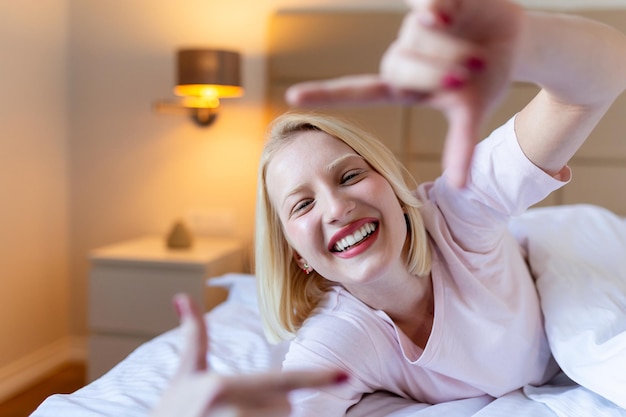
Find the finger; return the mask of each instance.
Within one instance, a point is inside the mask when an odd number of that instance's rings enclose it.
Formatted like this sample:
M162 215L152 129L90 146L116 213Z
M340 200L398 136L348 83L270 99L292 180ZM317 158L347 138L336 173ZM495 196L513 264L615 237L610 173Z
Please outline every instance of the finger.
M174 297L173 302L175 306L181 322L181 329L183 336L183 347L178 375L184 375L207 370L208 337L202 313L191 297L185 294L179 294Z
M420 19L421 23L430 27L448 27L453 21L455 13L459 6L459 0L407 0L406 2L412 10L420 13Z
M381 77L396 89L419 92L423 95L428 94L434 94L444 89L465 84L468 80L470 74L465 68L457 66L453 63L439 61L421 56L413 51L399 47L393 47L383 58L381 65Z
M244 395L251 399L256 396L281 395L285 394L293 390L305 388L315 388L343 383L348 380L348 376L343 370L315 370L313 371L295 371L268 373L253 375L249 375L245 378L225 378L222 392L220 396L223 398L236 397Z
M349 379L349 375L345 371L337 369L329 370L314 370L292 371L282 372L279 376L269 383L269 386L277 390L283 390L287 391L304 388L313 388L344 383Z
M285 97L287 102L294 106L319 106L355 104L364 105L386 103L409 104L421 101L425 95L421 93L393 88L376 74L364 74L319 81L306 82L293 85L287 91Z
M481 121L481 117L473 110L471 104L459 106L445 113L448 120L448 130L443 151L443 161L444 175L449 184L457 188L463 188L466 184L473 154L474 148L479 136Z
M380 100L384 100L387 96L387 85L377 75L371 74L365 75L358 75L319 81L314 81L297 84L292 86L287 90L286 95L287 102L293 105L311 105L341 103L349 103Z
M444 60L444 59L451 60L457 57L461 58L468 55L481 52L477 44L473 42L465 36L452 30L431 27L423 23L423 13L417 12L410 12L404 18L398 35L397 42L404 48L414 49L422 55L434 57Z
M418 15L414 13L406 17L398 38L385 53L381 62L381 72L382 78L392 85L396 87L421 91L435 91L439 89L448 87L451 79L456 80L455 84L467 82L474 74L482 72L485 66L484 51L477 45L444 32L430 29L423 26L418 20Z

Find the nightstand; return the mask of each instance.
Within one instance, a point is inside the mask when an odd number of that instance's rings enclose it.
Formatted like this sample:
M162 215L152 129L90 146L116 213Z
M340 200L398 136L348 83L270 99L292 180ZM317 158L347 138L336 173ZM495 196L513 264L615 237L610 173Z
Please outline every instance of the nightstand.
M179 324L178 319L172 306L172 296L181 291L190 294L207 311L225 299L227 290L206 285L208 279L230 272L244 272L244 250L240 240L224 238L195 238L192 247L188 249L168 249L162 236L149 236L96 249L90 253L89 314L88 380L91 381L102 375L140 345Z

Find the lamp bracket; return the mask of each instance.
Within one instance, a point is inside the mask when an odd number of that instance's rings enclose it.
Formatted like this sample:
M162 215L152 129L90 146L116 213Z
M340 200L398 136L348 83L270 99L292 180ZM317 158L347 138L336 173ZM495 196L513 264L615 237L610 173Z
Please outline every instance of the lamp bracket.
M202 127L206 127L211 125L218 117L218 113L214 109L208 108L196 108L194 109L190 109L192 118L196 124Z

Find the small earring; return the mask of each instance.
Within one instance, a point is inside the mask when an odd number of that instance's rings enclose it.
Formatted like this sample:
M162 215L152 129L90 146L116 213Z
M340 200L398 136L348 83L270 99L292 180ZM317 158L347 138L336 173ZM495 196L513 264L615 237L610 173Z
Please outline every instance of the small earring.
M309 267L308 263L304 263L303 266L303 270L307 275L310 274L311 270L310 272L310 265Z

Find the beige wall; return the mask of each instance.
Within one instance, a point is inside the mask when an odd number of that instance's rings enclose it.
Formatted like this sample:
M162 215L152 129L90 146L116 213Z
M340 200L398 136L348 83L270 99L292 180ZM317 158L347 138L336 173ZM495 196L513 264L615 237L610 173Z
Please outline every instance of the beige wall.
M165 233L173 220L193 209L226 208L235 212L238 220L237 234L248 239L252 230L256 163L261 144L264 127L262 105L264 94L264 53L267 19L279 7L344 7L348 6L373 7L381 4L380 0L276 0L248 1L187 0L175 2L147 0L121 1L72 0L70 10L71 127L70 131L71 161L70 171L72 228L72 331L79 334L85 333L87 252L90 248L147 233ZM150 103L155 99L169 96L173 77L173 51L182 45L205 45L238 49L244 54L244 82L248 91L245 98L226 102L217 124L207 129L198 128L182 117L152 113ZM403 7L403 0L387 0L386 7Z
M70 171L72 332L83 335L87 329L85 320L88 265L86 253L91 248L148 233L165 233L175 219L193 210L227 209L235 213L237 220L235 234L249 240L252 233L257 163L265 127L262 107L265 93L264 51L267 19L276 8L288 6L308 6L301 0L271 1L146 1L94 1L76 0L70 2L70 137L71 159ZM170 97L174 73L174 52L177 47L202 45L236 49L243 53L246 94L242 99L225 101L216 124L208 128L198 128L185 117L153 113L151 103L157 99ZM337 1L312 1L308 5L332 4ZM343 3L359 3L354 0Z
M69 335L67 254L68 242L67 184L66 67L67 0L49 0L44 2L30 0L26 1L3 1L0 7L0 394L6 381L18 371L20 360L24 358L41 358L41 348L55 349Z
M148 233L165 233L172 221L192 209L226 209L234 212L238 220L235 234L249 239L252 231L256 163L264 129L263 101L265 92L264 51L267 20L272 12L281 7L384 7L402 7L404 0L181 0L177 1L161 0L8 0L0 2L0 93L0 195L2 199L0 223L0 379L18 371L26 361L56 355L56 347L65 347L69 336L86 335L88 251L98 246ZM155 114L150 108L155 99L169 97L173 79L173 55L176 48L192 44L239 49L243 54L246 97L224 103L218 123L207 129L199 129L182 116ZM572 0L552 1L551 7L572 4ZM587 5L602 6L603 2L586 0Z

